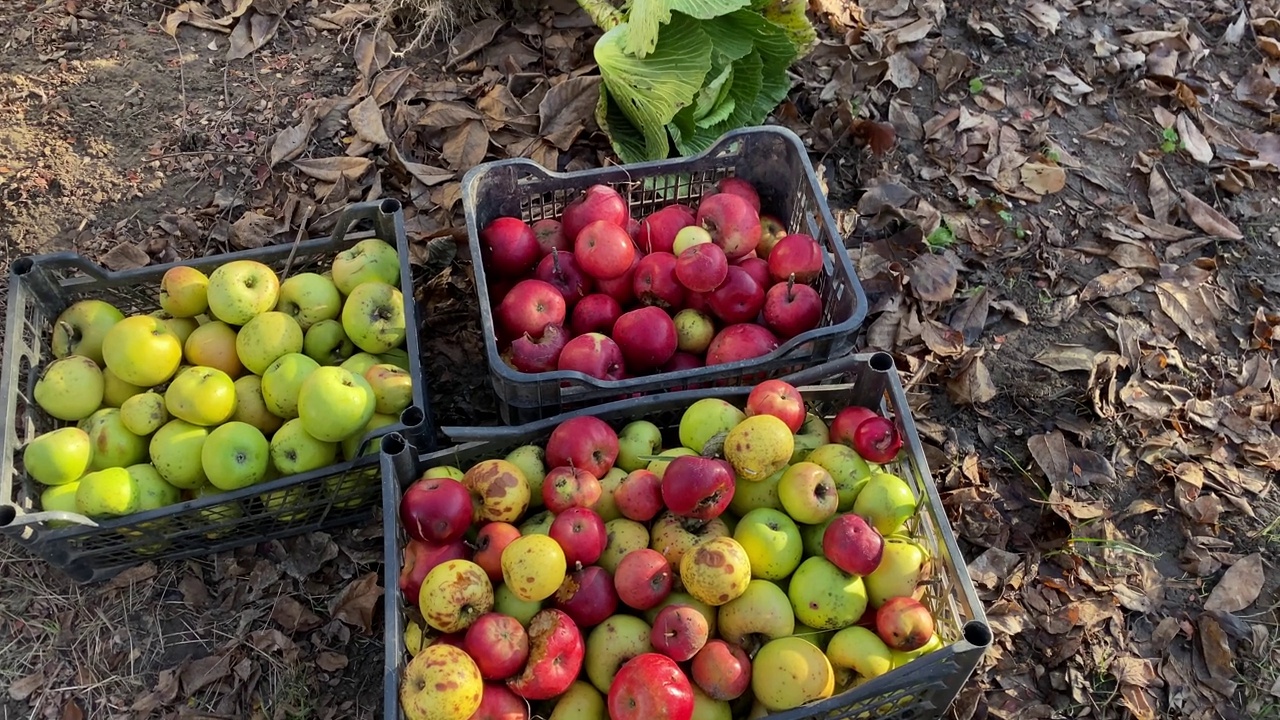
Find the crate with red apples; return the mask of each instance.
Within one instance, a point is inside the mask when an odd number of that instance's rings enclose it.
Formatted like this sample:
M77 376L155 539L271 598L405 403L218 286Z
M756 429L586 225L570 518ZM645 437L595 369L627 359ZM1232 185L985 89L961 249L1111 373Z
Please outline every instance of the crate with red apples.
M823 371L810 370L746 387L694 390L623 401L546 419L492 439L420 456L390 436L383 446L387 663L384 714L387 720L606 717L622 720L767 717L782 720L853 716L893 720L938 716L959 692L992 639L931 478L889 355L850 355Z
M514 424L617 399L691 387L749 384L841 357L852 351L852 335L865 317L865 298L801 143L792 133L776 126L735 131L701 156L562 174L549 172L526 160L504 160L477 167L464 180L464 202L491 375L505 422Z

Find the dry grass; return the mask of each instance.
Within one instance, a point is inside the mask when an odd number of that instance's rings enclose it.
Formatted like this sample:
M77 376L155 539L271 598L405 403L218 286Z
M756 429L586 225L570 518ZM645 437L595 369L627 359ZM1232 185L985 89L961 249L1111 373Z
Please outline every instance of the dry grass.
M504 0L374 0L371 20L376 31L386 30L396 38L400 54L429 46L440 40L447 41L464 26L487 17L494 17L502 7Z

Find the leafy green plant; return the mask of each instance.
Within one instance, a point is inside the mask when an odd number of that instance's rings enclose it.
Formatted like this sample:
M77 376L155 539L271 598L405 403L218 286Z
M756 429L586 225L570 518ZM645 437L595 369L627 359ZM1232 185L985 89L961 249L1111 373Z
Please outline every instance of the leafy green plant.
M791 89L787 69L807 52L817 38L801 0L628 0L620 10L605 0L577 0L604 33L594 47L594 57L603 80L595 117L624 163L670 158L672 146L683 156L703 151L728 130L762 123Z

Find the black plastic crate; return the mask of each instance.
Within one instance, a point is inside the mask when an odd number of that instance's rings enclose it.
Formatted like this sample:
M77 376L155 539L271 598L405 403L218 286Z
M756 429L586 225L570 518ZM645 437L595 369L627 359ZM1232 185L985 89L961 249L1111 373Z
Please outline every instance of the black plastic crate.
M799 388L809 409L829 420L837 409L854 404L873 408L895 421L904 441L904 454L885 468L906 479L922 502L920 511L907 523L912 535L929 550L932 569L924 600L935 616L935 631L947 645L892 671L825 700L768 716L777 720L855 719L860 720L933 720L941 717L971 676L993 637L928 467L921 442L890 354L880 353L850 355L828 366L798 372L784 378ZM673 392L663 395L619 401L505 430L497 439L470 442L430 453L417 453L406 438L393 433L382 438L386 671L384 675L384 720L403 720L398 695L401 674L409 659L404 640L404 600L398 584L402 550L408 539L399 523L398 507L402 492L430 466L451 465L464 469L482 459L500 457L522 445L544 442L558 424L575 415L595 415L617 428L642 417L662 427L667 448L680 445L675 435L683 410L698 399L717 396L743 408L751 387L724 387Z
M682 389L701 384L748 385L842 357L854 351L853 336L867 315L867 300L801 140L791 131L775 125L739 129L725 134L715 145L697 156L563 173L549 171L527 159L500 160L476 166L463 177L462 199L480 307L482 332L492 381L504 423L519 424L618 399ZM578 372L521 373L502 360L496 340L494 313L481 252L479 231L498 216L515 216L531 223L544 218L556 218L581 190L596 184L610 185L626 199L633 217L638 220L665 205L679 201L693 206L721 180L729 175L747 180L758 189L763 213L775 215L791 233L805 232L826 249L822 275L813 284L823 298L823 315L818 327L781 343L776 351L759 358L684 371L654 374L618 381L602 381Z
M378 507L380 472L376 450L381 437L391 432L426 450L434 447L435 440L419 353L418 329L401 205L395 200L354 204L343 211L329 237L116 272L108 271L72 252L19 258L11 264L0 398L4 399L5 426L0 437L0 531L79 582L95 582L148 560L188 558L369 519ZM49 361L52 325L58 314L73 302L94 297L113 303L126 316L158 310L158 289L165 271L176 265L189 265L206 273L231 260L252 259L289 274L327 267L337 253L371 236L395 245L401 258L400 287L405 300L406 350L413 379L413 402L397 423L371 432L361 441L359 458L315 471L283 477L235 491L211 495L119 518L95 521L77 513L41 510L39 500L43 487L22 471L22 449L35 436L67 424L50 417L31 399L34 384ZM262 500L265 493L273 493L271 505Z

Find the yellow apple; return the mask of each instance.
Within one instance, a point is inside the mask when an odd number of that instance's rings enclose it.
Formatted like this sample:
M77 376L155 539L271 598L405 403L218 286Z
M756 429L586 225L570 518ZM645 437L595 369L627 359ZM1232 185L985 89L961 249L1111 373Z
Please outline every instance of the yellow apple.
M303 332L294 319L285 313L270 311L257 315L250 320L239 330L236 340L237 355L245 368L257 375L262 375L275 360L284 355L301 352L303 343Z
M207 311L208 307L207 294L209 279L201 270L187 266L176 266L167 270L161 280L159 302L161 308L175 318L193 318Z
M62 358L71 355L80 355L90 358L99 366L103 365L102 342L109 329L125 317L122 312L108 302L95 299L87 299L74 303L61 312L55 321L51 343L51 348L55 358Z
M209 428L195 425L175 418L162 426L151 438L149 452L152 464L166 481L178 488L194 490L208 483L203 469L201 455L204 444L210 432Z
M28 443L23 452L23 466L28 475L42 484L52 486L68 484L76 481L88 470L92 455L92 442L87 432L77 427L64 427L41 434Z
M127 399L120 407L121 419L127 429L137 435L142 436L149 436L170 420L165 401L165 397L159 393L152 391L135 395Z
M79 355L71 355L51 362L35 384L33 395L36 404L48 414L58 419L68 421L79 421L89 416L101 407L105 388L103 375L97 364L87 357Z
M344 303L341 318L344 330L353 343L363 351L373 354L383 353L399 345L404 341L406 333L406 320L402 292L393 285L379 282L366 282L355 287Z
M340 367L322 366L312 371L301 385L298 398L298 415L308 433L317 439L329 442L339 442L365 428L376 410L374 395L372 389L364 378Z
M116 408L102 408L83 421L83 429L88 433L93 450L90 466L90 470L100 470L112 467L125 467L145 460L147 456L147 439L129 431L123 423L120 410Z
M107 367L103 371L104 392L102 406L120 408L128 398L146 391L146 388L128 383L121 379Z
M280 428L284 420L270 412L266 405L262 390L262 379L256 375L249 374L239 378L235 382L236 409L232 416L233 420L245 422L256 427L266 435L271 435Z
M201 464L210 484L227 491L236 490L255 484L265 477L270 460L270 445L259 429L247 423L233 421L218 426L210 433L201 450Z
M235 326L243 326L256 316L269 311L276 306L280 286L278 277L272 269L261 262L250 260L235 260L220 266L211 273L206 293L210 314L216 319Z
M171 415L196 425L211 426L219 425L231 418L237 406L234 381L223 371L209 367L191 367L178 373L166 390L165 397L166 408Z
M772 640L765 644L757 654L752 663L752 688L755 696L768 710L779 711L792 709L813 701L830 697L834 691L834 671L825 654L814 645L798 637L790 636Z
M244 369L236 350L237 330L221 321L210 321L193 331L184 344L184 351L187 362L195 366L213 367L222 371L234 379L240 376Z
M108 332L103 343L103 353L106 366L122 380L140 387L153 387L170 379L177 370L182 360L182 343L163 321L158 318L146 315L128 317L115 324Z
M320 321L336 319L339 315L343 304L341 295L332 280L316 273L304 272L287 278L280 286L278 300L275 309L292 316L304 332Z

